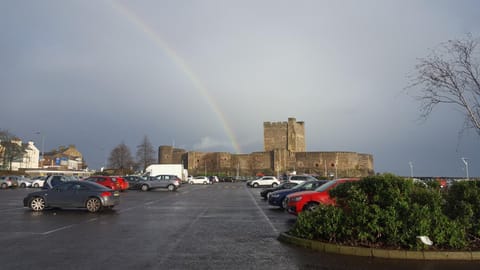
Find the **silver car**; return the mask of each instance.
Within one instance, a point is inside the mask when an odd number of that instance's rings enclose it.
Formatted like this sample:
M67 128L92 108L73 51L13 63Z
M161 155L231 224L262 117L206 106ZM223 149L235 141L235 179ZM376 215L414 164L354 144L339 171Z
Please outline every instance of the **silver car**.
M139 181L138 184L141 190L143 191L147 191L152 189L161 188L166 188L170 191L175 191L180 185L181 179L174 175L156 175L158 176L149 177L145 180L143 181Z
M14 187L18 187L18 182L15 176L4 176L0 177L0 188L4 189Z

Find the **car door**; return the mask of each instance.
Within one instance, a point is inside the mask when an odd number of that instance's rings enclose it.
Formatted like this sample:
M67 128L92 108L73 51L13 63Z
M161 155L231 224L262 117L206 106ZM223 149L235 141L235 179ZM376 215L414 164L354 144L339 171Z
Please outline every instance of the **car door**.
M173 175L165 175L164 178L164 186L166 189L169 185L174 183L174 182L177 178L177 176Z
M273 182L273 177L264 177L262 184L263 185L272 185L274 181Z
M90 189L88 186L82 183L76 183L70 186L71 193L69 201L68 199L69 206L74 207L84 207L87 199L92 193Z
M45 192L46 194L47 202L49 206L54 207L66 207L70 205L71 204L72 196L72 189L73 183L67 183L56 186Z

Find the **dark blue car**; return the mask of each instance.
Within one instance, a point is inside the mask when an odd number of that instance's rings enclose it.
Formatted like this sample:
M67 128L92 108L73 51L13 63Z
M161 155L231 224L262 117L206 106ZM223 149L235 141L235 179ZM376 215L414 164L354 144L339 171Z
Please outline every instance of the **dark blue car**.
M313 190L329 181L325 180L313 180L311 181L307 181L301 184L300 184L294 188L276 191L269 194L268 199L268 203L273 206L277 206L283 209L287 208L286 207L286 199L287 195L297 192L304 191Z

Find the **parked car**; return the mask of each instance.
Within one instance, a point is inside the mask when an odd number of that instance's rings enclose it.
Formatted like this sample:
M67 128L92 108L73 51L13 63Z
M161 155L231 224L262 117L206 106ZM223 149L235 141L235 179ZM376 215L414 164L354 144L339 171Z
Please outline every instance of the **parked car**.
M25 177L22 176L17 178L18 187L24 188L31 187L32 185L32 180L26 177Z
M94 182L86 181L70 181L66 182L63 182L51 189L34 192L27 195L23 200L24 207L28 207L34 211L42 211L48 208L85 208L90 212L97 212L106 207L111 208L119 204L119 195L118 191L114 191Z
M61 175L49 175L45 180L45 181L42 186L42 189L50 189L64 182L66 182L74 180L74 179L67 176Z
M18 187L18 182L15 176L3 176L1 177L0 178L0 187L3 189Z
M319 204L332 205L336 202L329 196L329 191L337 186L346 182L359 180L359 178L346 178L344 179L340 179L332 180L325 184L312 191L305 191L293 193L287 196L287 200L286 203L287 207L287 211L292 214L297 215L303 211L310 211L316 208Z
M235 182L235 178L230 176L226 176L228 177L224 177L220 180L223 182L230 182L234 183Z
M285 182L275 187L266 188L264 189L260 192L260 196L264 198L266 200L269 193L279 190L290 189L298 185L298 184L291 182Z
M121 190L121 188L120 183L118 183L115 177L105 176L91 176L87 178L83 181L88 181L95 182L104 186L110 189L115 190Z
M314 177L307 175L291 175L293 176L289 176L287 180L289 182L293 182L298 184L302 183L306 181L319 180Z
M262 186L269 186L274 187L280 185L280 181L274 176L264 176L262 177L254 180L250 182L247 181L247 186L248 186L256 188Z
M152 189L161 188L166 188L170 191L175 191L180 185L181 179L175 175L156 175L158 176L149 177L145 180L139 182L140 189L143 191L147 191Z
M128 181L126 181L123 177L119 176L115 176L113 177L112 175L112 177L117 179L115 180L119 183L120 187L120 191L123 192L127 190L128 188L129 190L129 185Z
M129 189L140 189L140 185L141 181L147 180L146 179L146 177L144 177L136 175L131 175L127 176L122 177L127 181L129 185Z
M285 209L287 206L287 196L290 194L297 192L305 191L314 190L324 184L327 183L327 180L310 180L297 185L293 188L284 190L280 190L270 193L268 197L268 201L269 205L276 206L281 207L279 208Z
M214 184L212 183L218 183L219 182L219 178L216 176L211 176L209 177L210 183Z
M198 177L194 177L188 182L191 184L209 184L210 182L209 178L205 176L196 176Z
M10 180L6 177L0 177L0 188L2 189L6 189L11 187L12 185L12 181Z
M38 176L40 177L33 178L32 181L32 187L36 188L40 188L43 187L46 177L44 176Z

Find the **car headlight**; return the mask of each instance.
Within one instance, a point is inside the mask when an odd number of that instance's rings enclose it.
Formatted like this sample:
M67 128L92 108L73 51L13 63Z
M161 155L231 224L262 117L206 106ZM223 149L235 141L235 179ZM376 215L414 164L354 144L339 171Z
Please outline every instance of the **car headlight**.
M289 200L292 201L297 202L301 200L303 198L300 196L296 196L298 197L294 197Z

